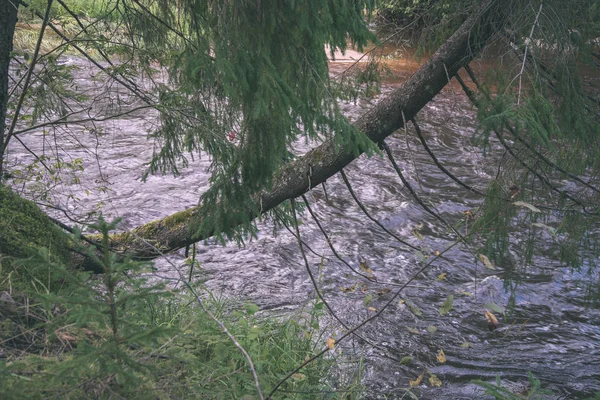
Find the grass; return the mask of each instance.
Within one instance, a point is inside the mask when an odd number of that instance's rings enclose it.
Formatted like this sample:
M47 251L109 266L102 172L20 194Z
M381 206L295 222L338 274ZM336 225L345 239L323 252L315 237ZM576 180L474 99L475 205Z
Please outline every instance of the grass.
M4 399L107 399L117 398L140 399L201 398L211 399L256 398L257 391L246 359L214 321L203 312L192 294L168 289L162 284L154 284L146 280L149 265L116 258L108 249L108 242L103 240L101 262L106 272L100 275L74 271L49 259L46 252L24 260L5 260L0 275L0 389ZM288 373L321 348L319 318L323 310L318 304L304 311L280 317L263 314L254 304L215 297L198 283L196 290L202 294L203 302L227 328L253 360L263 393L267 393ZM352 393L361 392L352 366L344 367L343 374L338 374L336 360L331 357L320 359L296 373L275 394L274 398L298 399L309 398L352 398ZM63 284L51 287L44 283L45 278L18 273L31 267L52 272L54 282L61 276ZM115 225L101 221L95 227L106 237Z

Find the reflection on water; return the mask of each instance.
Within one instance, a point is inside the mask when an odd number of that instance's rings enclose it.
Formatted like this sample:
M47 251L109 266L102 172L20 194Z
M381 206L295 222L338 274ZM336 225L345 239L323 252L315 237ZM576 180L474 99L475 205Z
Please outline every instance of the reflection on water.
M490 333L483 315L483 305L492 302L505 307L511 298L500 279L508 264L494 271L484 268L471 253L458 245L447 252L444 258L430 267L400 296L414 304L423 315L418 316L404 303L394 301L381 318L361 330L361 335L380 345L377 349L367 348L364 379L373 394L401 398L412 380L427 370L443 382L439 389L426 382L412 391L424 399L483 398L471 379L492 379L499 374L512 386L524 385L528 370L557 394L557 398L578 398L600 390L600 310L586 307L582 279L586 271L575 273L539 253L532 263L539 268L530 268L513 294L515 310L502 319L500 328ZM85 171L80 186L65 182L58 186L55 202L63 208L81 214L99 207L103 213L123 218L123 230L195 205L208 186L209 157L194 158L180 176L150 176L146 182L140 180L154 149L146 134L157 122L154 114L143 110L97 124L84 123L51 131L24 134L21 139L34 151L84 160ZM362 213L338 175L326 182L327 200L322 188L314 189L307 197L339 253L355 268L364 259L379 282L402 283L421 267L423 257L445 249L451 243L452 233L428 214L410 197L386 158L378 154L369 158L362 156L345 169L356 195L379 222L408 242L425 250L419 255L385 233ZM294 237L285 228L273 232L273 223L262 221L258 238L239 248L232 244L225 247L209 242L197 246L202 278L212 290L253 300L263 309L278 310L296 309L315 296ZM465 96L453 86L440 93L417 117L427 141L448 170L476 188L483 189L495 173L492 161L500 154L493 147L486 159L470 141L476 126L475 113ZM307 252L313 272L320 271L321 285L325 297L348 325L356 324L373 313L363 303L368 294L374 298L369 306L378 309L392 297L395 288L360 278L335 258L309 213L304 215L301 236L319 256ZM410 183L428 203L453 224L482 203L480 198L455 184L435 166L410 129L398 132L387 140ZM108 90L93 76L97 71L81 59L71 58L64 61L79 66L74 84L89 93L101 93ZM32 157L13 141L7 164L13 168L27 164ZM353 120L377 99L343 103L343 111ZM408 59L391 62L391 68L402 80L418 66ZM122 88L112 86L109 98L117 97L131 109L140 105ZM159 259L157 276L177 279L169 264ZM442 317L438 311L450 293L454 296L453 309ZM441 365L435 356L442 348L448 360ZM392 80L383 86L384 93L400 83ZM333 64L332 71L337 75L347 64ZM407 366L397 361L406 355L414 358ZM101 105L94 110L100 117L109 111ZM183 253L170 257L183 266ZM90 133L91 128L101 131L99 136ZM107 192L95 190L106 184Z

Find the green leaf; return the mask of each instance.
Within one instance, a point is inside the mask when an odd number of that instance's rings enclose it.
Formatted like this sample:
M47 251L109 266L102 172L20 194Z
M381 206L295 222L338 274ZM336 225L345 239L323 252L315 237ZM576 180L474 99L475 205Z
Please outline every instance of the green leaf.
M257 312L258 312L260 308L255 304L247 304L246 307L246 311L248 315L253 315Z
M369 294L365 296L363 300L363 304L366 308L367 307L373 302L373 295L371 294Z
M442 315L442 316L446 314L452 309L454 297L453 295L449 295L447 299L443 304L439 311L440 315Z
M404 356L400 361L400 365L405 365L409 364L413 361L413 357L411 356Z
M404 303L415 316L420 317L422 316L422 313L418 307L413 303L408 300L405 299L401 301L404 302Z
M492 302L493 303L488 303L484 304L484 307L489 309L490 310L501 314L505 316L505 308L497 304Z

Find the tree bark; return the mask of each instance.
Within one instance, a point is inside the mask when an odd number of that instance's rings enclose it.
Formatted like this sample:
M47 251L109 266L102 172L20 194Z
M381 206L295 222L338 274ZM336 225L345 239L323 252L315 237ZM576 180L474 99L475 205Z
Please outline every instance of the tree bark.
M9 68L11 57L12 47L14 32L17 20L17 15L19 4L19 0L2 0L0 3L0 183L3 178L3 162L5 150L5 136L6 120L8 100L8 90Z
M403 121L409 121L437 94L460 69L472 60L491 37L502 20L501 10L498 6L499 0L483 1L481 5L417 72L410 77L401 87L393 91L356 121L355 126L375 143L379 143L397 130L403 127ZM249 207L246 219L252 219L289 199L297 197L323 182L340 171L360 154L335 144L333 140L328 140L305 155L285 166L274 177L272 188L269 192L264 192L253 207ZM190 226L190 222L205 215L210 215L210 211L198 206L172 215L161 220L151 222L130 231L113 235L112 240L115 249L137 259L150 259L210 237L215 232L210 232L202 236L195 235L195 229Z

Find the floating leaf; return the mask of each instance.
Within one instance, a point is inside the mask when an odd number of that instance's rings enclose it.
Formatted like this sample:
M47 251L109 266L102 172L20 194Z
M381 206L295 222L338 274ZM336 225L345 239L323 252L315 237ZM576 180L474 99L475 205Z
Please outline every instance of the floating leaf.
M488 268L492 270L496 270L495 269L493 265L487 256L483 254L479 254L478 256L480 261Z
M345 293L352 292L356 290L357 289L357 285L356 284L348 287L340 287L340 290Z
M409 364L413 361L413 357L411 356L404 356L400 361L400 365L405 365Z
M422 333L418 330L414 328L409 327L407 328L410 333L415 334L420 334Z
M333 350L336 342L334 338L328 338L326 342L326 346L331 350Z
M379 290L378 289L377 294L380 296L384 295L390 292L392 290L389 288L383 288Z
M472 344L468 342L463 342L460 347L463 348L468 348L472 347Z
M410 385L410 387L412 387L420 385L425 374L425 372L422 373L422 374L418 376L415 380L411 380L409 381Z
M441 281L446 279L447 275L448 274L444 272L439 275L438 276L435 280L437 282Z
M413 303L408 300L404 299L403 301L409 309L415 316L420 317L422 316L422 313L418 307Z
M376 312L377 312L377 309L373 307L369 307L367 308L369 311Z
M427 328L427 329L430 334L434 334L437 330L438 328L435 326L432 325Z
M521 201L520 201L513 202L513 206L514 205L527 208L533 212L540 213L541 213L541 210L529 203Z
M473 297L474 295L474 293L465 291L460 291L462 292L458 293L464 296Z
M449 295L447 299L443 304L439 311L440 315L442 315L442 316L448 313L452 308L454 297L453 295Z
M373 295L371 294L369 294L365 296L363 300L363 304L366 308L367 307L373 302Z
M373 272L368 265L366 261L362 260L359 263L359 268L366 273L368 278L376 281L377 280Z
M414 236L418 238L419 240L423 240L423 236L421 235L420 231L423 227L423 224L419 224L418 226L414 228L412 232Z
M435 251L434 252L434 256L435 256L437 257L441 255L441 252L437 250Z
M436 358L439 363L445 363L446 361L446 357L444 351L440 349L437 354Z
M432 374L431 375L429 378L429 381L430 385L436 387L440 387L442 383L441 381L436 375Z
M485 318L487 322L489 331L492 331L498 328L499 324L498 320L497 320L496 316L486 309L484 312Z
M362 260L359 263L359 268L363 271L368 274L372 274L373 273L372 271L368 265L366 261Z
M492 311L505 315L505 309L497 304L492 302L493 303L488 303L484 304L484 307L487 308Z

